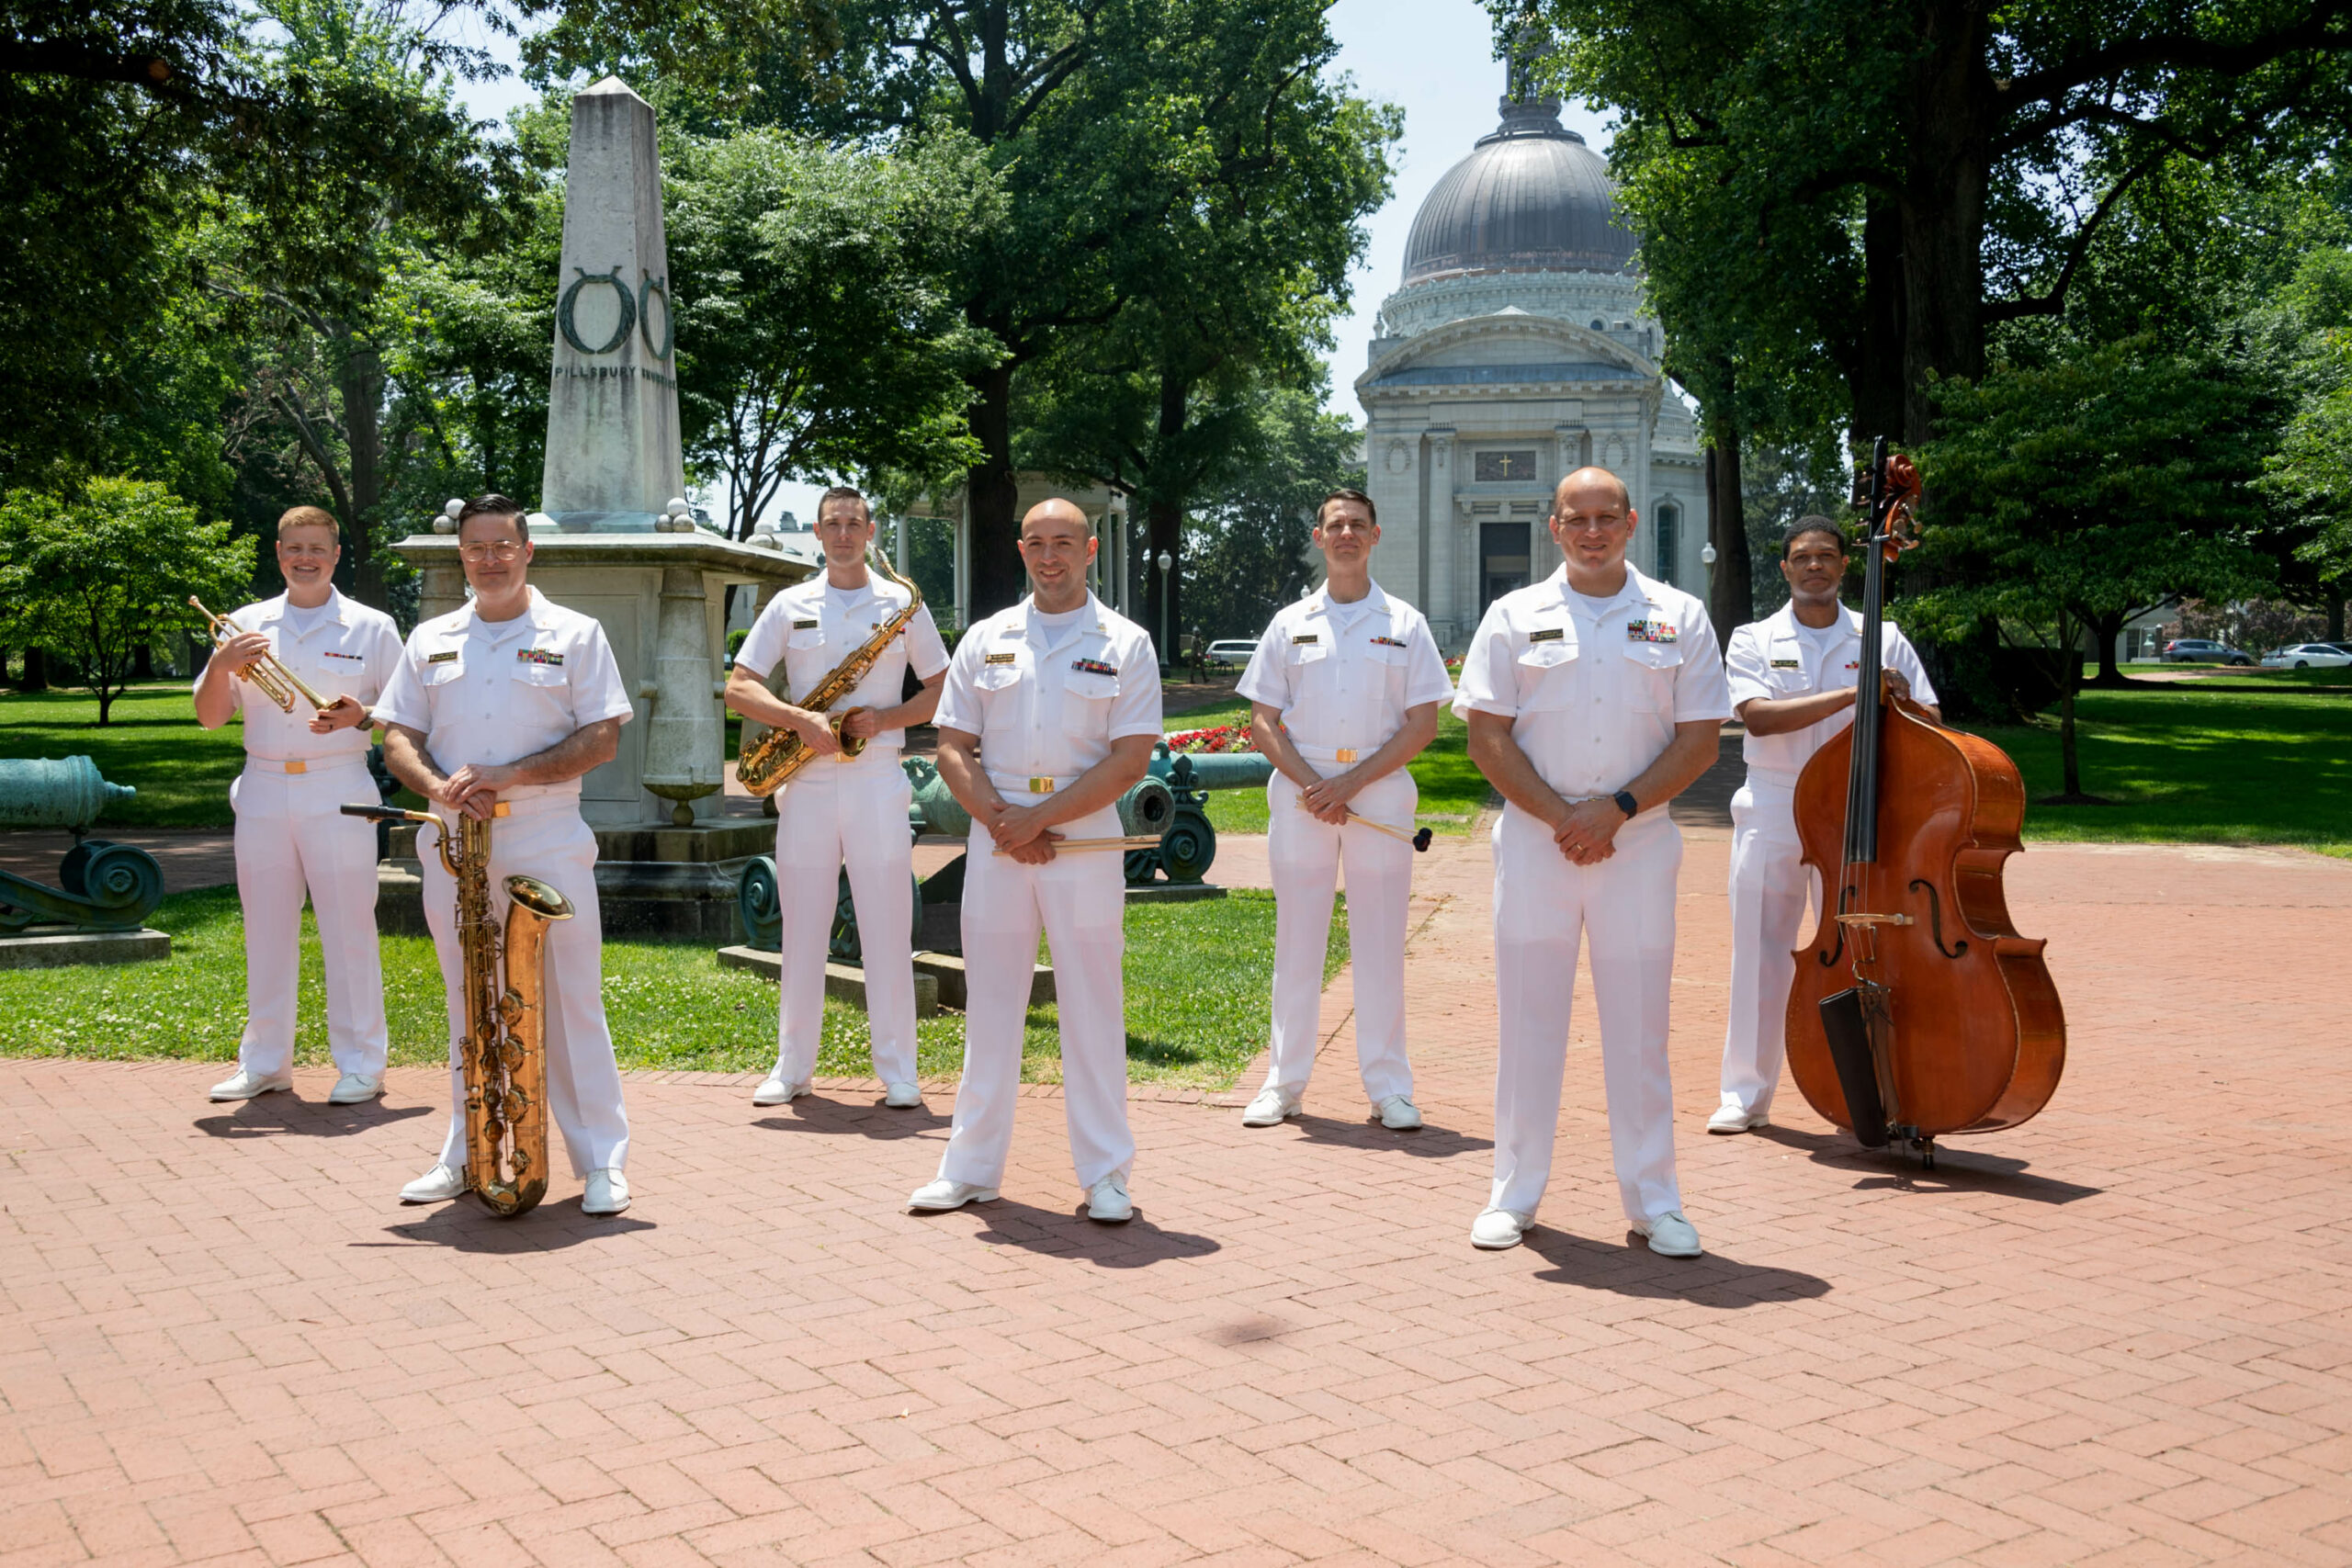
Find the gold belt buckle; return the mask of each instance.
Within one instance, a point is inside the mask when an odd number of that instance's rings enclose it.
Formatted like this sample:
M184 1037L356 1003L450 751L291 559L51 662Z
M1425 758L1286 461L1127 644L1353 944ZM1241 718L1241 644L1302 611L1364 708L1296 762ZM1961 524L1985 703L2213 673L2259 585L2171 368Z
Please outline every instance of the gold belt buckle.
M493 804L492 815L494 818L503 818L511 816L511 807L508 802L501 801Z
M1054 793L1057 787L1055 780L1050 777L1033 776L1028 781L1028 791L1034 795L1046 795Z
M1358 754L1355 750L1342 748L1336 750L1335 759L1339 763L1354 763L1358 759Z
M307 773L307 762L303 760L290 760L283 762L283 772L288 775L301 775Z

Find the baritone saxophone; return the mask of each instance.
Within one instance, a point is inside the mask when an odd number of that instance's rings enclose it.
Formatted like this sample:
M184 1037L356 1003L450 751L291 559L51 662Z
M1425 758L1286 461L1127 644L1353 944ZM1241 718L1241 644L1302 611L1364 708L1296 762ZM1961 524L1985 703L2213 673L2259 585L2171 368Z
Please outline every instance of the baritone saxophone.
M886 580L908 590L910 598L794 705L821 713L855 690L893 639L899 636L924 604L922 593L916 584L896 572L879 554L869 551L868 565ZM752 725L748 721L737 776L752 796L770 796L815 757L798 734L788 728L775 728L752 739ZM842 722L859 708L827 714L831 729L841 747L836 760L849 761L864 750L865 740L842 735ZM770 692L788 702L786 660L780 656L766 680Z
M548 1168L545 1018L545 941L548 926L574 915L571 902L554 886L537 878L510 874L503 883L510 901L503 931L493 913L488 877L492 826L491 820L458 816L454 839L448 824L432 814L380 806L345 805L343 814L377 820L407 820L439 827L438 855L456 886L456 931L462 964L466 1036L459 1052L465 1089L466 1185L494 1215L514 1217L537 1205L547 1191Z

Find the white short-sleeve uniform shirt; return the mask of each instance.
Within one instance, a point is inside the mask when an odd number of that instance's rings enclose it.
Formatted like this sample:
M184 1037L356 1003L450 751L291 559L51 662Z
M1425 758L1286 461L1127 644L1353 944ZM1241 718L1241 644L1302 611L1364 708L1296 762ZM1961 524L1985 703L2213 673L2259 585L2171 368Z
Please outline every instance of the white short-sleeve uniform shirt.
M1409 707L1453 698L1453 686L1423 615L1374 583L1365 598L1344 605L1331 601L1327 585L1277 612L1262 637L1236 690L1244 700L1278 708L1293 742L1318 750L1368 756L1397 732Z
M503 765L542 751L587 726L611 717L628 721L634 712L602 626L588 615L554 604L532 587L525 614L498 624L481 620L472 604L420 624L410 637L393 679L375 711L376 720L422 731L434 760L446 773L469 764ZM578 778L557 784L500 790L503 800L581 793Z
M1736 627L1727 646L1728 694L1734 709L1754 699L1784 699L1856 686L1859 679L1862 618L1859 612L1841 606L1841 620L1828 628L1808 628L1795 619L1793 606L1784 606L1769 618ZM1750 772L1794 778L1822 745L1851 724L1854 711L1850 706L1801 730L1766 736L1747 733L1743 745L1743 757ZM1914 700L1932 706L1939 702L1934 688L1912 645L1896 626L1883 622L1882 662L1908 680Z
M1718 645L1700 599L1627 567L1623 589L1604 602L1590 604L1569 589L1564 567L1542 582L1504 595L1489 605L1465 656L1454 704L1455 713L1485 712L1512 718L1511 736L1549 786L1569 800L1608 796L1626 787L1668 747L1680 722L1727 719L1731 710Z
M870 573L865 586L852 590L834 588L821 575L779 591L759 615L736 656L735 667L766 682L781 659L786 673L786 701L797 703L911 600L909 591ZM920 608L900 635L889 642L852 694L828 705L828 713L896 706L901 699L904 674L910 666L919 679L927 681L948 668L949 656L928 607ZM876 734L869 746L890 748L904 745L903 729Z
M229 617L244 630L267 633L273 655L322 697L348 695L371 708L394 675L401 655L401 641L390 616L331 591L326 603L312 614L290 607L284 594L238 608ZM288 714L243 680L231 682L232 706L243 714L243 740L248 754L268 760L317 761L365 755L372 742L365 725L314 736L308 728L314 712L297 693L294 709Z
M1107 759L1114 739L1162 733L1158 658L1148 637L1138 626L1109 610L1090 593L1081 608L1064 616L1040 616L1031 598L974 625L960 640L950 665L935 724L979 737L980 762L992 778L1043 777L1066 784Z

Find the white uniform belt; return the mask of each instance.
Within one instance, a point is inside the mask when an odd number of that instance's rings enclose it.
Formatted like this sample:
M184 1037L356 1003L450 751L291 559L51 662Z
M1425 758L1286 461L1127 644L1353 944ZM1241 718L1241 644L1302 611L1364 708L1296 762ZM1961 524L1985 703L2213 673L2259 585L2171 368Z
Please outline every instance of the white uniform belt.
M502 793L493 808L493 819L531 817L560 809L577 809L579 795L570 794L547 794L519 797L511 797ZM433 808L435 816L446 819L453 819L459 814L437 803Z
M1334 749L1309 745L1293 740L1294 748L1303 759L1310 761L1351 764L1377 750L1378 747Z
M1793 791L1800 775L1800 770L1785 770L1751 763L1747 765L1747 783L1752 786Z
M248 753L246 771L273 774L298 776L363 765L366 758L365 751L338 753L306 759L287 759L266 758Z
M1013 775L989 771L987 775L1000 792L1008 797L1024 795L1049 795L1070 786L1082 775Z

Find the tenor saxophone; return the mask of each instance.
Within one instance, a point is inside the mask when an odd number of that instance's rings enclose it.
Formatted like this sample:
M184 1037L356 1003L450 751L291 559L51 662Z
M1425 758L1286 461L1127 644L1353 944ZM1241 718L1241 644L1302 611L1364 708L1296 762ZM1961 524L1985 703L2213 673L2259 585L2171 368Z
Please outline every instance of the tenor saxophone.
M574 916L571 903L552 885L527 875L508 875L503 884L511 902L503 932L492 911L488 875L492 822L460 815L454 839L447 823L428 813L376 806L345 805L344 814L375 819L439 824L438 854L456 885L456 931L462 963L466 1035L459 1053L465 1086L466 1185L493 1214L513 1218L537 1205L547 1191L548 1166L546 1095L545 1000L545 939L548 925Z
M821 714L857 687L891 641L900 635L924 604L921 588L891 569L880 556L869 551L869 564L888 581L909 590L910 602L881 625L852 653L820 681L795 705ZM738 769L738 779L754 797L772 795L814 757L797 732L782 727L752 738L749 723ZM827 713L829 726L841 747L838 757L844 761L862 753L865 740L842 735L843 721L862 709L851 708L837 714ZM787 661L780 657L768 675L768 690L787 702Z

